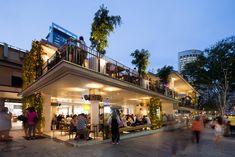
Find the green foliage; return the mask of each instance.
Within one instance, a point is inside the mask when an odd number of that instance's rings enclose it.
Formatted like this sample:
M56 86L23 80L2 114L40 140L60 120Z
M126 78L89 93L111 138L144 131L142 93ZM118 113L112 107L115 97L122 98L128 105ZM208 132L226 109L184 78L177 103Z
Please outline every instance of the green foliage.
M90 42L91 40L91 47L97 49L95 50L101 54L105 54L106 53L105 48L108 47L108 37L111 32L113 32L115 27L121 24L121 17L119 16L110 16L109 13L109 9L108 11L106 6L105 8L103 4L95 14L95 16L93 20L91 31Z
M222 114L227 105L227 98L228 92L231 88L231 84L235 82L235 37L229 37L229 38L222 40L218 42L210 48L205 50L205 54L198 57L196 61L191 63L187 64L184 71L182 71L182 74L187 77L192 84L201 94L204 99L206 99L206 102L210 102L218 106ZM210 105L212 104L207 104Z
M42 56L42 52L43 50L41 44L37 41L33 41L32 43L32 47L30 51L25 57L23 63L23 72L22 76L23 82L23 88L25 88L29 86L30 84L34 82L36 78L40 76L42 72L43 60L41 56Z
M131 52L131 56L135 59L132 60L132 64L136 66L138 68L138 72L140 76L145 76L147 73L147 68L149 64L149 61L148 60L150 56L150 52L149 54L148 50L146 50L142 49L141 51L137 49L138 50L135 50L132 54Z
M197 60L194 62L189 63L185 65L185 70L182 71L183 76L198 90L204 90L206 86L204 85L210 86L212 83L210 79L210 75L208 75L207 62L207 58L205 56L201 55L202 56L198 56Z
M41 93L36 93L31 95L27 97L24 97L23 100L23 104L22 109L23 107L23 111L24 113L26 108L27 109L29 107L34 107L38 115L38 123L37 127L39 131L41 131L43 120L42 111L43 113L43 107L42 105L43 101Z
M160 127L158 126L162 123L161 122L157 115L157 108L158 110L161 106L160 99L158 98L152 98L150 99L149 110L149 117L153 126L156 127Z
M24 90L26 88L36 80L42 73L42 69L43 63L42 54L43 50L41 45L40 42L36 41L33 41L32 43L32 47L30 51L26 56L24 59L23 64L23 78L22 76L23 82L23 86ZM42 98L41 93L35 93L31 95L23 98L23 102L22 109L24 113L25 111L25 109L29 107L34 107L38 115L38 130L41 131L42 124L43 120L42 113L43 108L42 104L43 102Z
M171 66L166 66L166 64L163 68L159 69L158 74L157 72L157 76L159 76L160 80L160 82L166 85L168 84L169 80L169 76L172 71L173 71L173 67Z

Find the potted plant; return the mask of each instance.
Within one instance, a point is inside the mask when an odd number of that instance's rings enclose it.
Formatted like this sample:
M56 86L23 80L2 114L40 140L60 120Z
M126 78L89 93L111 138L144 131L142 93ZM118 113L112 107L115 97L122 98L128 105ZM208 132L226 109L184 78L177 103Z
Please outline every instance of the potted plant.
M136 66L138 68L138 72L140 80L139 84L143 87L146 88L148 87L147 82L148 84L147 68L149 64L149 61L148 60L150 56L150 52L149 54L148 50L143 50L145 49L138 50L138 49L136 50L132 53L131 54L132 58L133 56L132 64Z

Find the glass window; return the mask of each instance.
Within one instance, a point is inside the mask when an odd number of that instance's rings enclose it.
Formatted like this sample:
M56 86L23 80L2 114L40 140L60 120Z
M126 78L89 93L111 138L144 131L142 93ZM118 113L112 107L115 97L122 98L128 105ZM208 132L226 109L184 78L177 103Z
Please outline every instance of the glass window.
M22 87L23 82L21 77L13 76L12 75L11 83L12 81L12 86L15 87Z

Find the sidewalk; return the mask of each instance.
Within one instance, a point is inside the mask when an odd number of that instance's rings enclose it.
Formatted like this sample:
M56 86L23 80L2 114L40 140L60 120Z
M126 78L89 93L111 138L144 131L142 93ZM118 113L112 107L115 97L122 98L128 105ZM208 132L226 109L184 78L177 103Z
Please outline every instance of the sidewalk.
M6 143L0 142L0 157L29 157L33 156L35 157L39 157L43 156L48 157L68 156L73 157L81 156L88 157L132 157L144 157L142 156L151 157L170 157L174 156L181 157L234 157L235 155L235 138L226 137L222 140L221 145L215 145L214 136L213 130L208 128L203 130L200 142L199 144L193 143L191 141L191 128L186 128L178 129L174 131L168 131L174 129L169 127L156 130L154 130L139 132L132 134L124 135L121 137L121 141L119 145L115 145L111 144L110 140L105 140L98 143L94 141L89 141L84 144L82 143L77 143L73 145L67 146L68 142L57 142L53 139L49 138L38 140L26 140L21 137L15 137L13 142ZM20 133L13 132L15 135L20 136ZM135 138L131 138L135 136Z
M64 143L64 144L72 146L77 147L85 146L98 144L109 143L111 139L103 140L99 138L96 138L96 140L85 141L85 140L78 141L74 141L76 140L65 138L69 136L54 136L52 132L47 133L43 134L48 138L60 143ZM148 130L136 132L125 134L121 135L120 139L122 140L127 139L134 138L142 136L145 136L157 133L159 132L173 130L184 127L184 124L180 123L178 123L176 124L167 126L154 130ZM10 132L10 135L13 136L13 140L16 141L21 141L25 140L24 137L25 136L23 130L14 130Z

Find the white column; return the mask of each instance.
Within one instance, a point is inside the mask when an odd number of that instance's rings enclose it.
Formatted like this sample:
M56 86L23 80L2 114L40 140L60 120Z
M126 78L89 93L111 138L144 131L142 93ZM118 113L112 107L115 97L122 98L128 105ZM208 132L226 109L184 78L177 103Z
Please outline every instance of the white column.
M91 124L94 125L98 125L99 123L99 101L91 101Z
M50 131L51 129L52 112L51 105L51 97L52 96L48 95L43 94L43 117L45 118L44 127L43 131L46 132Z
M169 114L173 114L174 112L173 106L173 102L166 101L162 101L162 109L163 113Z

